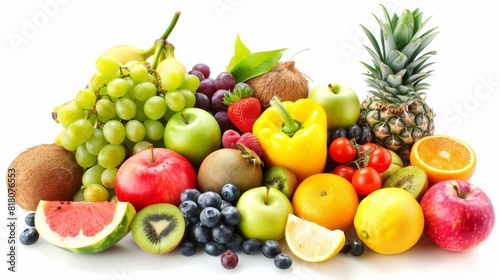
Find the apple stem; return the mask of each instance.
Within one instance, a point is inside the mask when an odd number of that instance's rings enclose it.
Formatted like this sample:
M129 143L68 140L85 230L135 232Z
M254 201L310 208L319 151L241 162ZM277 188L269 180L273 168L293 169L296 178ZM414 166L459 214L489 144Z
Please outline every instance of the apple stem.
M339 92L340 92L340 87L339 89L340 85L338 84L330 84L332 83L328 84L328 87L331 88L333 93L336 94Z
M453 186L453 188L456 192L458 197L461 198L465 198L461 195L463 194L461 193L457 183L456 182L452 182Z
M265 202L266 206L268 204L268 200L269 196L270 186L266 186L266 193Z
M151 154L151 162L153 163L155 162L154 149L153 144L150 144L149 146Z
M186 118L184 114L181 114L181 116L185 124L188 124L189 122Z

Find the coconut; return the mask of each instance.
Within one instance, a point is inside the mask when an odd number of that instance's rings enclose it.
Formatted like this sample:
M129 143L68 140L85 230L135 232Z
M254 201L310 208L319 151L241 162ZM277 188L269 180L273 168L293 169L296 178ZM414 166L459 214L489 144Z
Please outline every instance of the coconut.
M256 91L254 97L260 100L263 107L269 107L271 98L274 96L278 96L283 101L295 101L302 98L307 98L309 91L308 82L305 76L295 67L295 63L292 59L288 61L284 62L279 61L270 71L245 81Z
M28 148L19 154L10 164L6 179L9 190L9 195L13 194L17 205L28 211L35 211L40 200L55 201L68 201L73 200L73 195L81 188L82 184L83 168L78 165L75 158L75 154L55 144L40 144ZM14 184L12 184L12 178L16 179Z
M254 187L258 187L262 185L263 175L262 168L263 164L259 157L252 150L241 144L236 144L237 149L229 148L225 148L219 149L209 154L202 162L198 171L198 187L201 192L214 191L220 194L222 187L226 184L230 183L235 185L243 192Z

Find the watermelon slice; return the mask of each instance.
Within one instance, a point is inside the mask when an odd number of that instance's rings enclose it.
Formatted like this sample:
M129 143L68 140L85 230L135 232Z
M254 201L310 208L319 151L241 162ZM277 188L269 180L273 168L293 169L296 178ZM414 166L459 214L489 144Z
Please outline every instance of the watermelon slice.
M107 249L114 245L126 236L130 230L130 225L132 220L136 213L135 208L128 202L87 202L65 201L47 201L41 200L37 207L35 215L35 225L41 237L51 244L75 253L90 254L97 253Z

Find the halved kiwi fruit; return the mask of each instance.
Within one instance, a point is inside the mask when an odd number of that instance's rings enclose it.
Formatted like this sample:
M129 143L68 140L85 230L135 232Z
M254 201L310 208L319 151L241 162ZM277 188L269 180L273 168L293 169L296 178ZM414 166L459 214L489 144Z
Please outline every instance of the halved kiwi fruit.
M426 172L421 168L417 166L413 166L409 165L401 168L388 177L383 183L382 188L393 187L401 188L406 190L414 196L417 201L419 201L427 190L428 188L428 178Z
M185 224L184 219L179 208L173 204L163 203L159 203L147 206L138 212L131 223L131 231L133 238L137 245L146 251L157 254L165 254L175 249L182 240L185 230Z
M282 166L274 166L265 171L263 178L263 186L274 187L284 193L288 198L292 198L294 192L298 184L295 174L290 170Z

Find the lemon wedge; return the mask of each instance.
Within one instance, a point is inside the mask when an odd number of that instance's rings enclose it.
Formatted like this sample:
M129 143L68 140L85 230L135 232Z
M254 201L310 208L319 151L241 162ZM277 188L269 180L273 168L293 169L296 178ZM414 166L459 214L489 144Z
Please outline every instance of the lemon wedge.
M330 259L340 252L345 243L345 235L344 231L338 229L332 230L326 228L316 223L302 219L292 214L289 214L285 229L285 236L286 242L289 248L294 255L304 261L309 262L321 262Z

